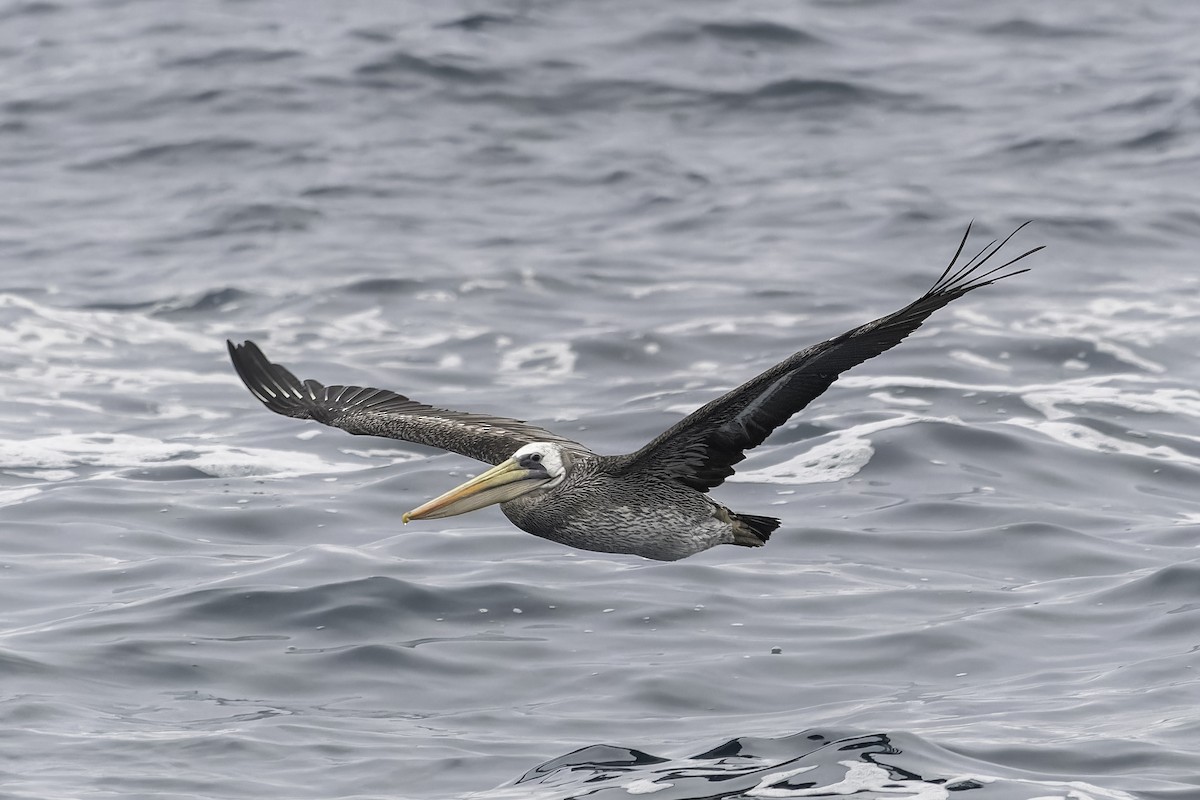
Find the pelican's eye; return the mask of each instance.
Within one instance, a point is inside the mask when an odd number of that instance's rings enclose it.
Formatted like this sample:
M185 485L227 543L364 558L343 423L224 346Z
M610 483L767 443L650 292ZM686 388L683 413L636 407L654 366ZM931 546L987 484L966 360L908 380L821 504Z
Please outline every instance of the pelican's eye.
M528 470L533 470L539 472L545 472L546 468L543 462L543 454L535 452L524 454L519 458L519 462L522 467Z

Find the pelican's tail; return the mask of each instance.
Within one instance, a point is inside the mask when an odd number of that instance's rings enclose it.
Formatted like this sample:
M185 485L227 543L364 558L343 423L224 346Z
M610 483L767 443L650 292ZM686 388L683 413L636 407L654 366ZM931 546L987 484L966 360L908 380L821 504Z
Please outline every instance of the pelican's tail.
M758 547L764 545L769 538L772 532L780 526L780 520L775 518L730 512L734 536L733 544L750 547Z

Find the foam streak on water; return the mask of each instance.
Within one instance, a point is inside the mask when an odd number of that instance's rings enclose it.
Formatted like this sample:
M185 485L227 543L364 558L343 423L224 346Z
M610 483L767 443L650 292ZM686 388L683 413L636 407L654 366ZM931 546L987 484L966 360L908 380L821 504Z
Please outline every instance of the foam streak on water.
M0 7L0 794L7 798L628 798L789 797L1190 800L1200 792L1200 549L1199 182L1194 4L718 3L173 3L39 0ZM1033 218L1010 247L1048 246L1025 273L956 301L891 352L852 371L753 452L712 496L733 509L783 520L765 549L720 548L671 565L569 550L514 530L496 509L404 527L398 516L481 469L462 457L270 415L237 381L224 341L251 339L303 378L393 389L439 406L525 418L606 452L631 452L700 405L802 348L901 307L936 280L971 218L975 248Z

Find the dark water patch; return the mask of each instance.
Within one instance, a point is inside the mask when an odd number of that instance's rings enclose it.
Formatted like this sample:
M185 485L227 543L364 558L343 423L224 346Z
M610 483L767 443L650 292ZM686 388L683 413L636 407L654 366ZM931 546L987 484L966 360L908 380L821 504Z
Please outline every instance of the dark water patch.
M472 241L472 244L482 250L487 250L509 248L522 244L522 240L505 234L495 234Z
M387 646L414 649L418 647L437 644L459 643L496 642L539 642L545 640L539 637L515 636L487 632L456 636L430 636L404 641L390 642ZM288 649L288 654L307 655L334 653L356 650L357 645L338 645L340 646L312 648L294 647Z
M139 481L163 481L204 480L212 479L211 475L192 466L178 465L133 469L122 472L124 478Z
M539 94L503 92L484 92L462 99L494 104L519 111L556 116L569 116L573 114L595 111L613 111L624 107L641 108L667 108L705 105L720 101L725 95L681 87L664 82L640 80L604 79L571 81L552 93Z
M922 426L920 432L921 455L917 457L924 460L954 453L958 454L962 462L981 461L987 464L999 464L1001 459L1010 459L1021 463L1035 459L1033 452L1035 448L1028 442L1014 435L1011 430L935 423ZM933 454L930 447L937 447L941 452ZM1013 398L1009 401L1016 405L1017 400Z
M1129 737L1122 739L1096 734L1066 742L1047 742L1036 744L1012 744L1005 746L956 746L956 750L967 752L981 764L1020 764L1025 774L1040 773L1063 780L1067 776L1090 775L1110 775L1106 782L1111 785L1129 786L1128 775L1152 775L1156 777L1138 782L1141 787L1155 786L1166 772L1162 760L1164 751L1156 745ZM1196 789L1186 789L1181 783L1163 789L1161 794L1141 788L1131 795L1114 789L1104 794L1088 792L1083 786L1072 786L1073 790L1101 800L1147 800L1152 797L1161 797L1165 800L1190 800ZM1070 793L1063 793L1064 784L1048 786L1040 793L1029 792L1033 787L1026 786L1024 794L1016 796L1021 800L1055 799L1076 800ZM1200 777L1193 769L1190 777L1194 780ZM979 794L966 797L985 797Z
M606 337L601 339L588 339L578 340L573 343L572 349L580 359L576 368L590 374L603 374L606 365L652 365L661 362L657 355L660 348L655 340L645 337L618 339Z
M7 648L0 648L0 673L8 678L15 678L19 676L38 676L49 672L51 668L48 664ZM11 698L6 698L4 702L11 702Z
M193 25L187 21L181 20L177 21L154 21L140 28L138 32L142 35L160 37L170 39L181 35L186 36L194 30Z
M748 91L735 93L724 93L722 99L725 104L737 108L754 108L762 110L794 110L814 108L856 107L868 107L878 105L916 107L919 99L915 95L898 93L875 88L860 82L820 79L789 78L770 82Z
M261 233L299 232L308 230L313 222L321 218L322 214L316 209L291 205L271 203L253 203L243 205L237 204L218 207L210 216L209 224L190 233L194 237L210 237L230 235Z
M50 2L17 2L7 8L0 10L0 22L5 22L27 17L46 17L61 13L64 9L62 5Z
M1154 561L1136 545L1111 541L1112 530L1098 525L1082 530L1055 523L1036 521L1023 521L992 528L985 528L960 533L949 531L939 535L935 547L938 553L958 552L962 557L961 563L968 564L972 561L972 551L976 554L979 567L986 571L1004 571L1023 580L1048 580L1086 576L1106 576ZM918 542L912 542L913 548L921 546ZM989 515L977 512L983 519ZM931 542L925 538L926 547Z
M208 314L212 312L225 310L252 297L249 293L233 288L210 289L198 295L187 297L129 302L109 301L82 304L78 307L89 310L119 312L147 312L149 316L168 318L178 314L183 315L191 313Z
M342 290L353 293L371 295L411 295L430 288L429 284L424 280L397 278L372 278L355 281L341 286Z
M236 305L252 298L249 293L235 288L226 287L205 291L197 296L158 303L151 315L165 318L190 315L208 315L214 312L227 311Z
M714 38L729 41L741 41L759 43L797 45L811 45L824 44L823 40L812 34L785 24L767 21L749 21L745 22L708 23L698 26L701 32Z
M475 149L466 155L464 163L474 166L489 167L511 166L524 167L539 163L540 159L528 150L506 143L489 143ZM519 180L526 178L523 169Z
M153 119L166 114L194 112L199 107L214 106L230 97L229 89L214 87L207 87L202 89L188 90L177 88L157 94L132 99L119 112L122 116L144 119ZM247 91L239 89L239 93Z
M639 37L636 43L638 47L689 44L704 40L769 47L799 47L825 45L825 41L819 37L798 28L777 22L762 20L749 20L742 22L737 21L721 22L682 23Z
M1122 149L1133 150L1152 150L1163 152L1172 144L1185 139L1184 134L1174 127L1161 127L1122 141L1119 145Z
M222 637L197 637L197 639L212 641L234 642L257 641L287 641L288 637L283 635L265 634L253 635Z
M1076 213L1065 213L1063 214L1048 214L1040 215L1037 222L1040 229L1044 229L1047 236L1057 235L1066 237L1097 236L1110 236L1120 232L1125 223L1123 219L1098 216L1087 216Z
M466 15L446 22L438 23L435 27L443 29L458 29L474 33L507 27L527 22L527 18L512 14L480 12Z
M207 53L180 57L163 62L162 66L168 68L214 68L232 66L254 66L303 57L303 53L297 50L244 47L219 48Z
M63 111L71 107L71 100L60 96L52 97L31 97L7 100L0 104L0 110L7 114L16 115L26 115L50 113Z
M199 625L222 629L235 620L277 631L337 630L343 635L385 630L401 631L414 621L433 623L439 619L448 623L485 619L492 611L519 608L529 613L520 615L523 620L536 619L545 607L533 588L507 584L471 585L455 588L420 584L395 578L377 576L294 588L259 588L245 587L202 589L151 601L158 613L168 614L181 625L192 627Z
M361 183L359 184L321 184L309 187L300 192L300 197L337 199L346 198L357 198L386 199L395 197L400 193L397 189L371 184Z
M1200 211L1191 207L1168 210L1150 222L1150 227L1157 231L1171 235L1171 239L1176 239L1181 235L1191 237L1200 235Z
M923 101L916 95L887 91L859 82L817 79L790 78L766 83L746 90L704 89L651 80L578 80L564 85L555 93L537 96L492 92L479 94L470 99L548 114L559 115L627 107L646 109L709 108L725 111L733 110L786 111L821 108L884 106L890 108L918 109Z
M645 177L645 170L634 171L630 169L614 169L600 172L586 182L597 185L619 185L644 181ZM696 186L710 186L715 182L700 171L680 171L668 168L669 169L655 171L662 176L672 176L680 178Z
M419 654L408 648L385 644L362 644L327 650L289 650L289 655L302 655L320 663L323 670L343 670L354 673L398 671L411 674L415 671L425 671L426 657L424 653ZM469 675L474 669L460 662L457 667L449 669L447 674L460 676Z
M432 78L448 84L487 84L505 81L506 76L504 72L493 66L485 66L465 59L448 56L442 57L421 57L402 51L379 60L370 62L355 69L355 73L369 85L402 87L411 85L411 78Z
M1097 342L1090 339L1083 339L1068 335L1060 335L1054 338L1046 337L1021 346L1018 350L1022 358L1027 359L1032 363L1042 364L1059 369L1065 362L1078 361L1086 363L1090 369L1110 373L1119 373L1129 369L1129 364L1111 353L1100 349ZM1080 397L1078 403L1092 402Z
M224 658L215 656L211 651L202 651L191 644L184 633L171 634L157 633L152 637L124 638L99 643L76 654L76 658L82 658L108 676L119 676L121 680L151 680L173 685L190 685L196 681L204 681L218 676L235 665ZM92 634L104 632L104 628L98 628Z
M0 719L5 720L5 730L0 737L13 734L27 737L59 727L77 725L80 710L71 703L63 701L60 696L44 694L37 691L30 691L24 688L38 685L36 681L24 680L21 685L24 690L15 693L9 692L0 701ZM43 674L62 680L62 676L46 668ZM12 680L30 677L16 673L11 673ZM6 788L11 788L12 784L5 783ZM0 780L4 774L0 771Z
M79 307L89 310L100 311L127 312L134 312L147 311L154 308L158 302L154 300L148 300L144 301L125 302L111 301L107 301L83 304Z
M231 158L240 161L248 154L260 153L264 150L259 143L246 139L226 137L212 137L165 144L159 144L137 147L118 154L83 161L76 164L74 168L85 171L104 170L143 166L163 166L177 168L197 166L208 167L215 161L227 162Z
M1073 158L1093 155L1096 151L1096 146L1081 139L1072 137L1032 136L1004 146L1002 152L1024 158L1056 161L1066 158ZM1043 221L1039 219L1039 224Z
M292 86L273 82L239 87L236 91L223 90L211 100L214 114L234 116L245 114L252 115L268 115L272 113L299 113L313 108L313 95L308 86ZM294 152L285 146L273 147L270 152L275 153L282 159L299 161L309 159L323 162L322 158L305 153L301 154ZM203 97L208 90L202 90L195 95Z
M1179 92L1171 89L1155 89L1137 93L1131 98L1107 105L1103 109L1103 113L1121 116L1131 113L1141 113L1158 109L1169 108L1179 101L1180 97Z
M519 664L525 656L538 661L553 656L542 647L537 650L536 638L493 637L463 640L438 646L416 648L387 643L356 644L349 647L318 653L300 654L294 650L288 650L287 654L303 661L306 668L357 675L368 680L394 681L397 675L407 676L407 680L420 680L425 677L436 675L455 681L488 682L494 671L494 663ZM442 699L429 694L413 691L396 710L407 713L426 711L437 713L442 711Z
M1098 37L1104 35L1102 31L1092 28L1066 26L1022 18L1016 18L982 26L978 29L981 34L1023 40L1052 40L1085 37Z
M348 31L347 35L354 39L375 43L390 43L395 41L396 37L392 34L380 28L355 28Z
M1104 602L1133 604L1143 607L1167 608L1178 610L1187 605L1193 605L1200 597L1200 562L1185 562L1167 566L1142 576L1130 580L1119 587L1106 591L1098 598Z
M190 117L210 114L233 115L244 113L267 115L271 112L298 111L307 107L305 88L277 83L248 83L240 85L218 80L217 85L196 86L176 86L163 90L144 90L139 87L120 87L104 93L79 90L66 97L66 101L77 108L85 124L110 126L140 122L152 127L163 119L176 115ZM109 159L120 163L129 159L152 161L158 159L168 161L193 142L169 142L97 159L102 167ZM224 152L228 158L234 154L228 140L238 138L234 135L225 137L225 141L211 140L218 154ZM156 141L154 137L142 136L131 140ZM264 152L273 152L276 148L263 144ZM73 167L87 168L91 161ZM180 134L187 135L187 128L181 128Z

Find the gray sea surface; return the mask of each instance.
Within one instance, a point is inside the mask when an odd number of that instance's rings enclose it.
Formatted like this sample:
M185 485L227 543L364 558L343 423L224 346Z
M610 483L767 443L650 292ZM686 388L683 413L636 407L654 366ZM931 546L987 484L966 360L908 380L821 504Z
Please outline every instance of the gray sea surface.
M65 798L752 798L1195 800L1200 787L1200 5L1183 2L684 2L356 2L12 0L0 9L0 798ZM570 550L515 530L496 509L402 527L399 515L481 469L467 458L272 415L239 384L224 339L252 339L302 377L393 389L437 406L526 418L607 453L632 452L685 414L799 349L906 305L934 282L972 218L976 248L1031 218L1012 253L1044 243L1029 272L958 300L894 350L853 370L752 454L713 496L736 511L781 517L783 524L764 549L719 547L675 564Z

